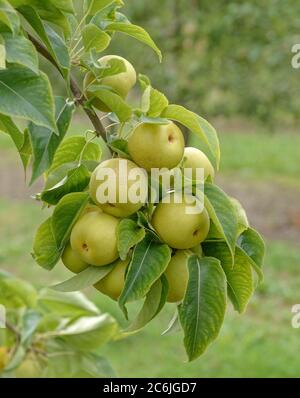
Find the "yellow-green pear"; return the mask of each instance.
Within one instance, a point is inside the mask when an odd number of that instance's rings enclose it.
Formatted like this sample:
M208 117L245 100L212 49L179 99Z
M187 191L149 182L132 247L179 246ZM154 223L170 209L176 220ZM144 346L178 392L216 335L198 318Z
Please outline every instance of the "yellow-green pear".
M131 156L135 163L149 171L153 168L166 168L171 169L177 166L182 159L184 152L184 137L179 127L174 122L170 122L164 125L154 124L142 123L137 126L129 137L128 142L128 149Z
M167 302L179 302L183 300L187 287L189 276L188 268L187 264L188 256L185 250L177 250L175 254L173 255L167 268L165 272L166 277L168 282L169 288L167 299Z
M8 351L7 347L4 346L0 346L0 372L4 369L8 361L9 357Z
M119 223L118 219L110 215L99 212L93 212L85 214L82 218L80 218L72 229L70 241L71 246L75 253L79 256L81 260L90 265L99 266L106 265L113 262L118 258L117 241L117 227Z
M158 204L153 214L152 220L152 224L156 231L163 241L167 243L171 247L177 249L187 249L195 247L205 240L209 231L210 225L210 221L209 216L205 208L191 195L183 195L179 193L171 193ZM164 203L167 199L169 203Z
M148 191L148 180L146 171L137 166L134 162L126 159L115 158L101 162L92 174L90 182L90 194L93 200L105 213L110 214L116 217L126 217L135 213L144 205L147 199Z
M124 286L125 280L125 275L127 267L129 263L130 259L124 260L126 261L118 260L116 263L112 271L100 281L94 285L95 288L104 294L108 296L114 300L118 300L119 296L120 296Z
M96 76L92 72L88 72L84 80L84 90L88 99L92 99L95 95L95 92L89 91L89 87L93 85L95 86L100 85L109 86L124 99L126 98L129 92L135 84L137 79L135 70L131 63L124 58L116 55L108 55L99 59L98 62L103 65L107 64L111 60L117 59L123 61L125 65L126 71L120 73L115 75L107 76L99 80L97 80ZM98 109L103 112L109 112L110 110L99 98L93 98L92 104Z
M82 261L78 254L73 250L70 244L67 244L62 255L61 259L63 263L71 272L75 273L79 273L88 267L88 265L86 262Z
M102 210L96 205L90 203L90 204L87 205L83 211L82 216L88 213L95 212L102 212Z
M184 151L183 161L182 164L183 168L188 168L192 170L192 180L199 180L199 176L197 179L196 169L203 169L204 173L204 179L205 181L209 176L213 182L215 174L214 168L205 153L198 149L193 147L186 147Z
M36 356L30 355L25 358L25 359L17 369L16 368L15 374L16 378L40 378L43 370Z

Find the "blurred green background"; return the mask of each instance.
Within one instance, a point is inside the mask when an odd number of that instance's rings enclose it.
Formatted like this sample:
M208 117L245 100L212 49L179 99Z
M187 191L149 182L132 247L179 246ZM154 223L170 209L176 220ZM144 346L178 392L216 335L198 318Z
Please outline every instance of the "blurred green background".
M150 74L154 84L165 88L168 95L176 103L183 103L193 110L210 117L216 117L220 120L231 117L242 119L260 121L270 129L281 129L294 126L299 116L300 97L298 93L299 87L299 72L291 68L291 49L293 44L300 43L299 19L300 11L300 3L292 0L240 0L236 1L220 0L160 0L142 1L134 0L126 2L126 13L134 23L138 23L149 30L163 51L164 61L162 65L158 64L152 54L141 45L128 46L128 38L119 36L120 40L115 41L114 50L135 62L143 71Z
M234 313L230 306L220 337L200 359L190 364L186 364L181 334L160 336L175 311L171 305L143 331L130 338L110 344L102 350L114 366L119 376L128 377L297 377L300 373L300 359L297 355L300 331L291 327L291 307L300 301L300 247L300 136L297 130L300 102L298 91L300 72L291 68L291 46L300 41L299 15L300 3L291 0L241 1L209 0L171 0L146 2L138 0L131 0L126 7L132 21L146 27L164 52L164 61L160 66L151 51L129 39L116 36L110 52L121 54L134 63L138 72L149 74L154 86L166 92L172 102L184 105L200 114L216 126L220 137L222 152L221 170L216 182L230 194L239 198L247 210L251 224L263 234L267 242L267 252L265 266L265 282L258 290L243 316ZM29 195L40 190L40 181L32 188L26 187L21 165L9 137L0 134L0 267L41 286L60 281L70 276L60 263L51 274L39 268L31 258L30 251L35 228L48 214ZM116 304L91 290L86 291L103 310L111 312L122 323L122 316ZM92 126L78 113L68 134L81 134ZM53 71L45 64L51 78Z

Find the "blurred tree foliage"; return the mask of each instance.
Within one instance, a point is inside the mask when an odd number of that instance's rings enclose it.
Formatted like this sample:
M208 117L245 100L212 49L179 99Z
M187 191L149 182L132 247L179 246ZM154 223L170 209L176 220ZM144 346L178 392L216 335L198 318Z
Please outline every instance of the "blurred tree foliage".
M239 115L259 120L271 126L293 124L297 121L300 105L300 96L298 92L300 71L291 68L291 48L293 44L300 43L300 2L293 0L240 0L236 1L220 0L154 0L148 1L132 0L127 2L127 12L133 22L145 26L163 50L164 60L163 66L159 65L151 53L139 46L140 57L136 56L137 51L135 42L130 48L121 36L114 40L113 49L128 58L133 59L140 72L151 70L150 76L154 85L165 88L172 101L183 104L206 117L220 116L233 117Z

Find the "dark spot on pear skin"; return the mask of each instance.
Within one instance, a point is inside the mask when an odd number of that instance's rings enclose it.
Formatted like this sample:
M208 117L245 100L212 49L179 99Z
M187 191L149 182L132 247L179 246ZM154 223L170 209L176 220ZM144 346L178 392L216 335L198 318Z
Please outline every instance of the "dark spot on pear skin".
M168 139L169 143L173 143L175 140L173 135L172 134L168 136Z

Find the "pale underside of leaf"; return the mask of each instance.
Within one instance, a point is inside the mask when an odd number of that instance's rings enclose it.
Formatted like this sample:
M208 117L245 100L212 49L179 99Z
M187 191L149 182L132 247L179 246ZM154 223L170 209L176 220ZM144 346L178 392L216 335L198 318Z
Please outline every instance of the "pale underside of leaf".
M99 267L95 267L91 266L69 279L61 283L55 285L51 287L53 289L57 291L65 292L69 292L78 291L84 289L93 285L98 282L106 276L113 268L113 264L111 265Z

